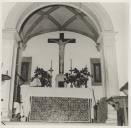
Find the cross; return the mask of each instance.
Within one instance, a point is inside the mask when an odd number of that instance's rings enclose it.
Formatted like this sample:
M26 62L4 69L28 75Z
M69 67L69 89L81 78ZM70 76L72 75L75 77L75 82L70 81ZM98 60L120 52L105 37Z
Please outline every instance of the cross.
M70 70L69 70L71 73L71 75L74 70L72 68L72 58L70 61Z
M60 38L58 39L48 39L48 43L57 43L59 46L59 74L64 74L64 57L65 45L68 43L74 43L77 41L74 39L64 38L64 33L60 33Z
M49 70L48 70L50 73L52 77L52 72L54 71L52 67L52 59L51 62L51 66Z
M52 67L52 59L51 61L51 66L49 70L48 71L50 72L51 78L51 82L50 80L52 86L52 72L54 71Z
M72 58L70 61L70 70L69 70L71 73L71 75L74 70L72 68ZM73 84L72 81L70 87L73 88Z

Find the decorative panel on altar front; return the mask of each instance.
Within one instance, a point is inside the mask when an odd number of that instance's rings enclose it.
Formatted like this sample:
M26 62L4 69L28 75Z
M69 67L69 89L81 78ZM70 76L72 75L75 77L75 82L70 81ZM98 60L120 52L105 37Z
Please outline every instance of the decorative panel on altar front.
M90 122L91 120L91 99L79 98L74 98L56 97L32 97L31 100L31 110L30 121L37 121L54 122Z

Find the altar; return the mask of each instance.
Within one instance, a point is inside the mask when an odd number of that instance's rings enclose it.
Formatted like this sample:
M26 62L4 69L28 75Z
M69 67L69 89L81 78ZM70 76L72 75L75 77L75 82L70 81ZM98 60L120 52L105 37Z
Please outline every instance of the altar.
M93 118L93 112L94 100L91 88L51 88L35 87L31 87L28 85L22 85L21 89L21 93L23 101L23 107L25 112L26 110L26 116L29 116L29 121L33 121L57 122L91 122L91 121Z

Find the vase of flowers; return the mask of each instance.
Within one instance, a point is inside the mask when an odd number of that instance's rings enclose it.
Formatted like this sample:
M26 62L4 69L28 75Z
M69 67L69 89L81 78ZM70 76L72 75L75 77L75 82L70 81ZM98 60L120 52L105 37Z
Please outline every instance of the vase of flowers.
M87 87L87 83L89 79L89 77L93 77L92 76L88 70L88 68L86 67L84 68L83 68L80 70L76 68L75 68L69 72L64 74L65 76L65 81L68 85L70 82L70 86L73 87L73 86L77 88L82 88L80 87L85 86L86 89Z

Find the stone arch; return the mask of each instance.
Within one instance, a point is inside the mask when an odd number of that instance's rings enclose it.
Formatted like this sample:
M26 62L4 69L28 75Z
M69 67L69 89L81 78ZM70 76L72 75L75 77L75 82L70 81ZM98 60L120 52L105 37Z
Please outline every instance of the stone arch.
M22 6L21 3L17 3L13 8L9 14L6 20L4 27L5 29L8 28L17 29L17 31L19 31L21 26L26 18L33 12L43 7L51 5L56 5L54 4L61 5L67 5L78 9L82 11L90 17L94 22L97 26L100 32L105 31L114 31L113 25L110 17L106 11L102 6L101 4L97 3L87 3L86 5L79 3L48 3L42 3L38 2L40 3L32 3L34 4L28 3L22 3ZM18 10L19 8L20 10L15 17L12 18L12 15L15 14L16 10Z

